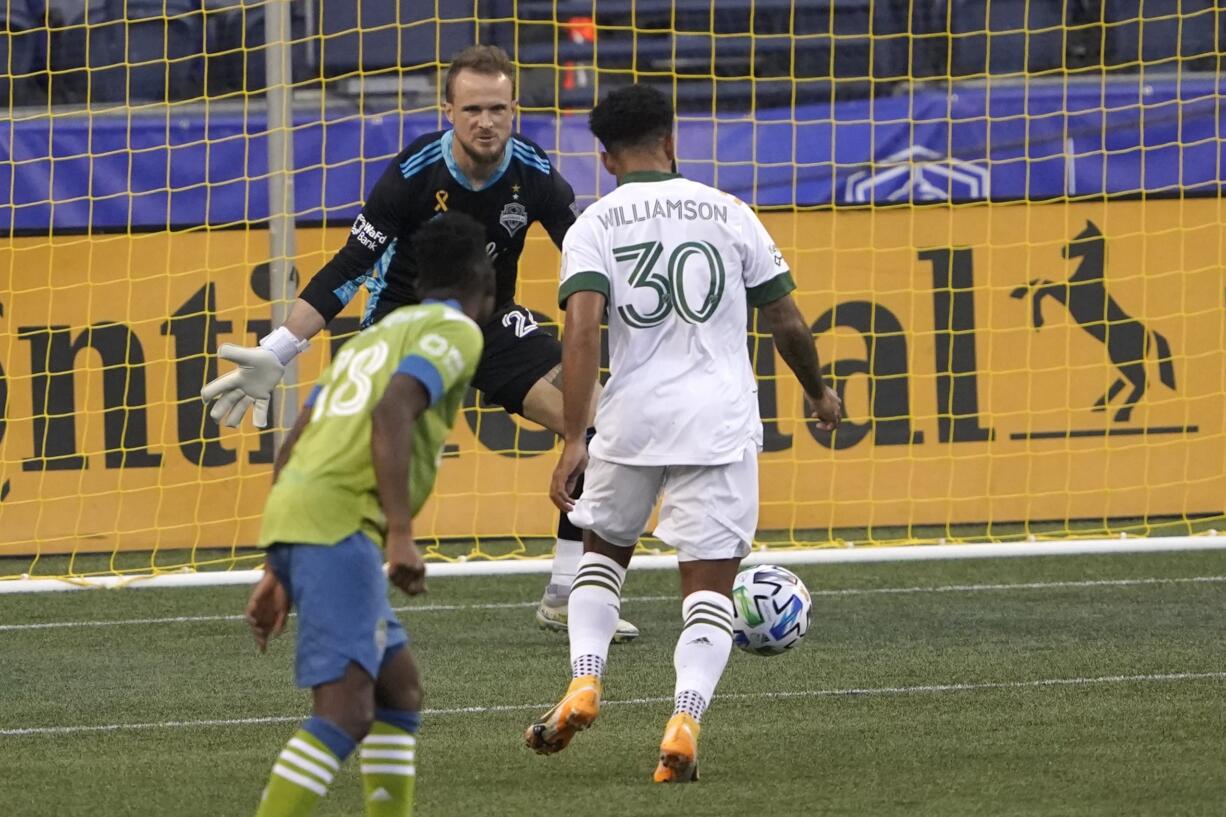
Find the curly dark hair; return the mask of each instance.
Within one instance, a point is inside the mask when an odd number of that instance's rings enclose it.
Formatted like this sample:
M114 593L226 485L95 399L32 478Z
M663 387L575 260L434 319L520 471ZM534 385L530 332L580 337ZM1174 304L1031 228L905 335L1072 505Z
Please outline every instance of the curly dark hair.
M635 84L615 89L591 110L589 117L589 127L607 151L644 146L671 133L674 121L674 111L671 103L664 93L653 87L641 84Z
M493 266L486 251L486 237L484 227L473 218L457 211L448 211L428 221L411 237L412 256L417 270L417 289L419 294L442 291L465 295L475 291L482 291L491 287L494 273Z

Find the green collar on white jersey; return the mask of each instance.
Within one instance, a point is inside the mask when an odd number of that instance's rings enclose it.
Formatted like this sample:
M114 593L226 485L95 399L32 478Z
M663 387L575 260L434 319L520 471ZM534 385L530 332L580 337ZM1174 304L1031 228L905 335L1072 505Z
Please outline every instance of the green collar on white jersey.
M664 181L673 179L682 178L681 174L673 172L651 171L634 171L625 174L618 180L619 184L631 183Z

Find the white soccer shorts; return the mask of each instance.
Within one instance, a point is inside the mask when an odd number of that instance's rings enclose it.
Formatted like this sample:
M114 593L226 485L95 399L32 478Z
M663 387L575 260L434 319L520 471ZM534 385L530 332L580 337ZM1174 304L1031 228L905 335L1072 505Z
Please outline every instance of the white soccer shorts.
M634 547L643 531L662 492L663 500L654 535L676 550L681 561L741 558L748 555L758 519L759 499L757 447L752 443L745 448L741 461L722 465L661 466L625 465L591 457L587 467L583 494L569 514L569 520L581 529L589 529L615 546Z

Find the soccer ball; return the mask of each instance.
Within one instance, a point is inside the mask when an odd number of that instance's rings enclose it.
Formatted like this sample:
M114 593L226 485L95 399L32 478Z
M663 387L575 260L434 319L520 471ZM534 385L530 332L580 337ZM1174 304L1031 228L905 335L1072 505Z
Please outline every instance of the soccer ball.
M743 650L757 655L772 656L796 648L810 628L812 608L810 594L801 580L790 571L778 566L765 565L751 568L738 574L734 582L733 593L735 613L733 625L734 644Z

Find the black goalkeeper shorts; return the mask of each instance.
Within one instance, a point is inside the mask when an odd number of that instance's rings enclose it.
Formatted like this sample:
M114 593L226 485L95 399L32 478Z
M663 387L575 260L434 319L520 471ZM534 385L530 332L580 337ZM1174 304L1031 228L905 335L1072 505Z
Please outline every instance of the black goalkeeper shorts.
M487 401L499 405L509 412L522 415L524 399L533 385L561 362L561 343L539 326L530 310L517 304L511 303L497 310L483 326L484 350L473 379L473 386L483 393Z

